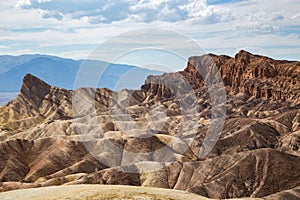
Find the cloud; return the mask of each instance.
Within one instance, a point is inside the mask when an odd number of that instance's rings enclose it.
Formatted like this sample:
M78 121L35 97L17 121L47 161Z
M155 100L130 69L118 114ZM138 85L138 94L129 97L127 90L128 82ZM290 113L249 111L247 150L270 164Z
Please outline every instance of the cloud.
M294 19L295 19L300 17L300 12L298 13L297 13L289 18Z
M25 8L31 5L31 1L29 0L19 0L16 5L16 7L21 7Z
M38 3L51 2L53 0L38 0Z
M228 9L223 9L220 5L219 7L211 5L208 5L206 1L191 1L185 5L181 6L188 14L189 19L194 22L198 23L211 24L233 20L233 18L230 13Z
M44 18L54 18L58 20L62 20L63 18L63 14L57 11L41 10L40 12L40 16Z
M2 45L0 45L0 49L9 49L9 47Z
M280 25L275 23L284 19L284 12L267 13L267 12L262 10L262 11L255 12L250 14L235 25L235 29L245 31L248 33L257 35L258 34L264 34L275 33L279 31L280 29Z
M25 9L38 10L42 12L41 16L45 18L54 18L61 21L65 17L69 17L75 19L87 18L91 24L109 23L121 21L140 22L145 22L147 23L156 21L171 22L183 21L188 19L194 22L207 24L220 22L230 20L231 17L227 10L223 10L221 7L217 7L213 5L209 5L205 0L193 1L195 0L178 0L174 1L168 0L113 0L106 1L88 0L84 1L72 0L20 0L17 4L18 7Z
M277 12L279 13L275 13L272 18L272 21L279 21L284 20L285 16L285 13L283 12Z

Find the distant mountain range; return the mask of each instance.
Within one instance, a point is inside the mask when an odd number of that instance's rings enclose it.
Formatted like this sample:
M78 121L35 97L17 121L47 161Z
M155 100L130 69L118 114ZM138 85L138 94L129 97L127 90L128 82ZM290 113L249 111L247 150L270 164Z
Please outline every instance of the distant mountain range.
M136 89L140 87L148 75L158 75L163 73L159 71L151 70L129 65L121 64L111 64L106 62L94 60L75 60L62 58L54 56L42 55L28 55L14 56L4 55L0 57L0 93L7 92L18 92L21 87L23 77L27 74L30 73L44 80L54 86L69 89L74 89L74 82L76 79L78 71L83 64L91 68L85 76L85 78L81 77L80 83L80 87L91 87L108 88L114 90L119 90L125 88L132 89ZM100 71L102 74L101 78L95 76L94 70ZM100 79L96 86L94 82L95 78Z

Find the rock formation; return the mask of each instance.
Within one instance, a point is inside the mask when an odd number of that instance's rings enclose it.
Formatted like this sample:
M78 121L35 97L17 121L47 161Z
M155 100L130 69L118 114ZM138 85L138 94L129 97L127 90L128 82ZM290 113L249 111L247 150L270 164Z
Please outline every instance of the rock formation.
M146 187L156 187L183 190L211 198L265 197L271 199L279 199L291 195L299 199L300 172L300 62L281 61L249 53L242 50L234 58L223 55L219 56L211 54L191 57L184 71L156 76L149 76L140 90L124 90L116 92L105 89L81 88L73 91L52 87L35 77L29 74L24 78L22 88L17 98L0 108L0 188L2 192L10 190L58 185L92 184L132 185ZM223 127L217 127L218 123L223 125L222 119L226 120ZM208 136L209 131L215 134ZM220 100L221 95L227 97Z

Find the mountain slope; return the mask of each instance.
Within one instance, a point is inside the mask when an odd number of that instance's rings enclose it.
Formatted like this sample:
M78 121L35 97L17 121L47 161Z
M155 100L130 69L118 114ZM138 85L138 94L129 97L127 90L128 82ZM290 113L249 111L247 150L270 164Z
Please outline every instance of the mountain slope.
M42 57L42 55L27 55L15 56L5 55L1 55L0 58L0 72L1 74L6 72L10 70L27 62L28 62L33 59L40 57Z
M300 146L300 93L299 62L278 61L241 50L234 58L226 56L206 55L190 58L185 71L158 76L149 76L139 90L122 90L117 92L103 88L82 88L75 90L67 90L52 86L32 75L28 74L24 78L21 90L17 98L0 108L0 154L3 159L0 164L0 191L56 185L91 184L131 185L146 187L157 187L189 191L210 198L270 197L279 198L290 195L297 195L297 189L300 185L300 159L299 154ZM211 128L226 110L225 124L219 135L209 135L209 130L219 130ZM222 92L217 86L223 85L226 92L225 102L219 102L218 98L214 99L208 91L212 88ZM220 73L223 82L215 81L216 68ZM203 156L209 146L215 139L217 144Z

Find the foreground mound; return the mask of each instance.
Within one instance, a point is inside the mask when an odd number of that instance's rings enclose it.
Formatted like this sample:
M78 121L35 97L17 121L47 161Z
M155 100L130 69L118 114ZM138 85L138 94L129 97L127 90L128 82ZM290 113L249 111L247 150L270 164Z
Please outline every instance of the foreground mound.
M41 188L19 190L1 193L0 195L0 199L4 200L8 200L12 199L17 200L23 200L25 196L27 200L28 199L34 200L49 199L83 199L90 200L94 199L101 200L109 200L107 199L116 200L124 200L141 199L154 200L158 199L163 200L180 200L184 199L195 200L206 200L207 198L203 197L190 193L182 191L164 189L156 188L145 188L130 186L108 185L71 185L69 186L57 186Z

